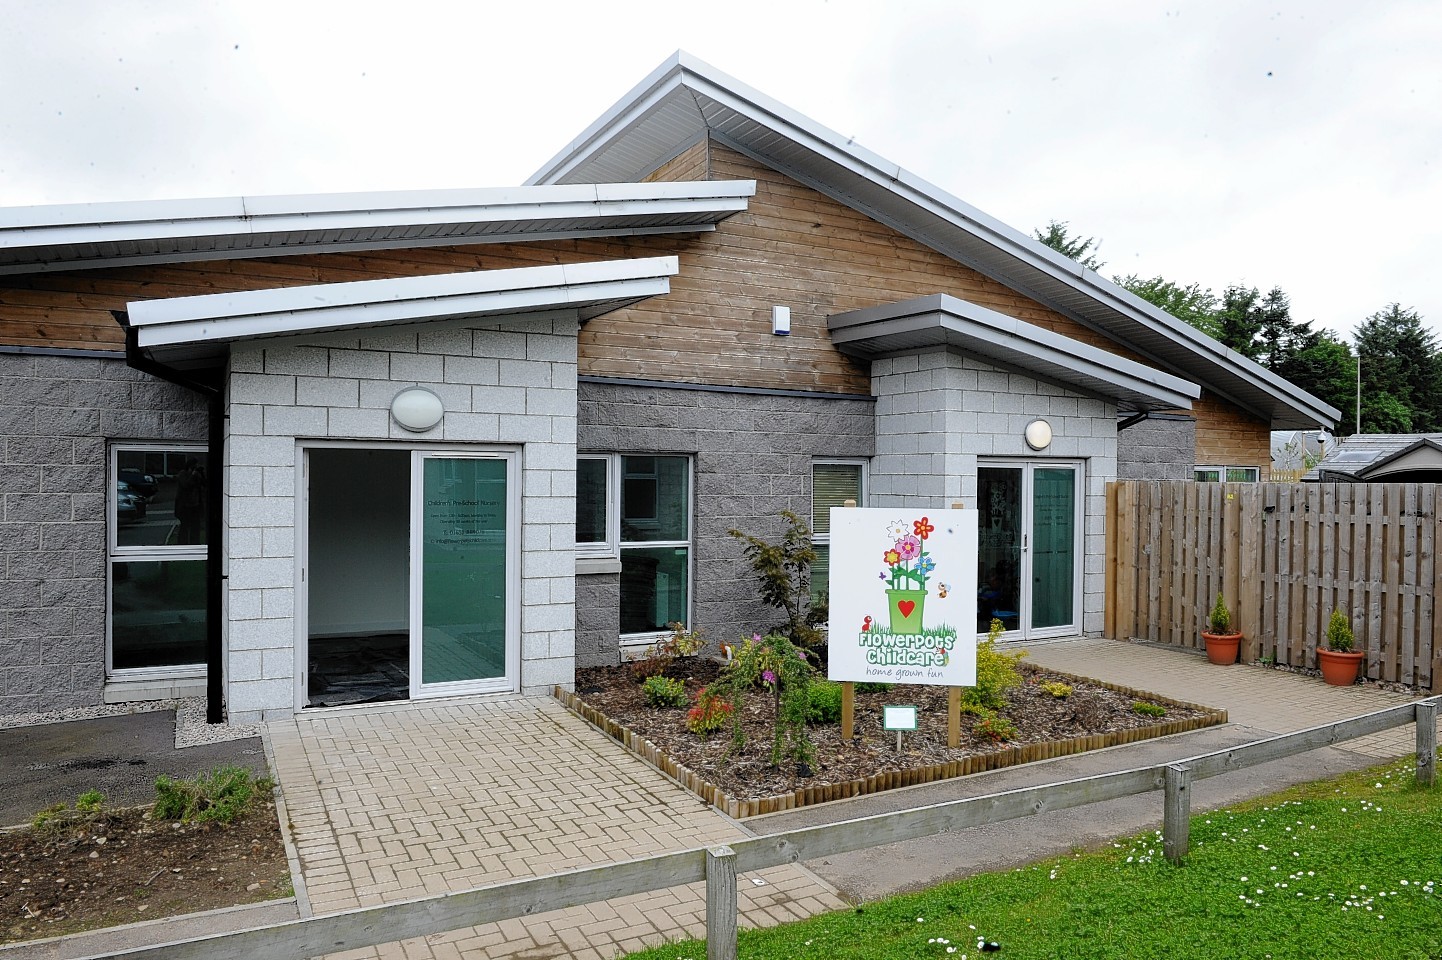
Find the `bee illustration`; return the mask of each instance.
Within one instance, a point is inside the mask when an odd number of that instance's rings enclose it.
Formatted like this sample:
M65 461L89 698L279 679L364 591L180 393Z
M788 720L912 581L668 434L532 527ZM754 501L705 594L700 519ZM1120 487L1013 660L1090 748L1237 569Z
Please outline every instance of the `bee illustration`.
M938 598L946 598L951 588L949 584L943 583L938 583Z

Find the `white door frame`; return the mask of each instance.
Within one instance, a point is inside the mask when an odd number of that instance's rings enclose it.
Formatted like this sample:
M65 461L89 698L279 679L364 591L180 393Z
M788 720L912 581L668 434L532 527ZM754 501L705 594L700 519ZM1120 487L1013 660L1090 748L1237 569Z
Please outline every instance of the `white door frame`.
M1081 631L1085 560L1085 460L1050 458L977 458L978 471L985 468L1020 469L1022 482L1019 493L1020 529L1023 539L1021 548L1017 605L1018 628L1007 632L1006 639L1020 641L1078 635ZM1036 629L1031 628L1033 572L1032 550L1033 516L1033 469L1069 468L1074 470L1073 573L1073 619L1070 624Z
M296 441L296 485L294 601L294 709L297 714L314 709L335 710L354 709L365 704L317 708L309 708L308 677L309 595L307 577L309 562L309 514L310 510L309 451L317 449L367 449L390 450L410 454L413 464L416 451L454 456L508 458L507 481L507 534L506 686L483 689L460 689L453 691L425 693L425 698L487 692L515 692L520 690L521 528L521 448L508 445L437 445L402 441L365 441L304 439ZM408 513L414 528L418 499L413 478ZM408 576L414 577L417 566L413 559Z
M410 696L411 700L484 693L511 693L520 690L520 627L521 597L520 559L520 450L513 448L442 447L418 446L411 449L410 576ZM505 670L502 677L429 684L422 683L423 574L424 530L424 464L427 459L500 460L506 464L505 629Z

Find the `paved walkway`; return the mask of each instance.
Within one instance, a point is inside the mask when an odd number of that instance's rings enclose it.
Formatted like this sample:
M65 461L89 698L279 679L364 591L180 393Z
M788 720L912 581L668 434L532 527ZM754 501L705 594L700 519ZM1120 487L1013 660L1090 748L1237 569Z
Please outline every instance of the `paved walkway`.
M311 715L269 725L269 733L310 910L317 915L734 840L747 834L739 827L549 699L511 698L408 705ZM704 886L699 884L349 953L344 957L424 958L495 957L608 959L622 952L704 932ZM829 887L800 867L783 867L740 879L743 925L770 925L846 906Z
M1247 666L1217 667L1190 653L1145 645L1083 639L1031 646L1031 662L1229 710L1227 727L766 817L738 824L706 805L548 699L485 699L309 714L268 727L303 879L302 908L322 914L659 853L964 796L1178 758L1383 708L1412 698L1365 687L1332 688L1315 679ZM785 867L741 879L742 924L768 925L846 906L837 888L857 897L878 896L982 868L1024 862L1059 848L1135 832L1160 815L1155 797L1120 801L1007 824L853 854L801 867ZM704 889L696 885L345 954L347 958L571 957L597 959L704 931ZM1352 742L1347 750L1316 751L1284 768L1267 765L1213 780L1218 801L1412 752L1412 728Z

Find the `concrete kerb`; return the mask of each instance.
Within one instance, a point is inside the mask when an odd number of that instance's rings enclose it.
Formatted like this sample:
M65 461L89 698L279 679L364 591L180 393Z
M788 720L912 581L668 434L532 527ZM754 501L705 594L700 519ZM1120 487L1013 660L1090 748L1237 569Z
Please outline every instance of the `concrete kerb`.
M298 852L292 837L285 802L283 786L278 775L276 759L268 728L262 727L261 736L267 764L274 784L273 795L278 823L284 846L296 904L300 918L306 918L314 915L307 892Z

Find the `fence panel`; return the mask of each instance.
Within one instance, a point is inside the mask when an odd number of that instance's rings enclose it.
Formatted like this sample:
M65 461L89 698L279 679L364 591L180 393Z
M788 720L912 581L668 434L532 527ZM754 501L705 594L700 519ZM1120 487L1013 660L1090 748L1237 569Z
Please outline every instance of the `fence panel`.
M1109 485L1109 560L1106 623L1109 635L1200 648L1199 632L1219 591L1233 611L1233 622L1246 636L1245 656L1312 668L1332 610L1341 609L1351 618L1358 649L1366 651L1365 675L1442 693L1442 624L1437 623L1438 596L1442 594L1442 566L1436 556L1442 484L1202 484L1178 481L1119 481Z

